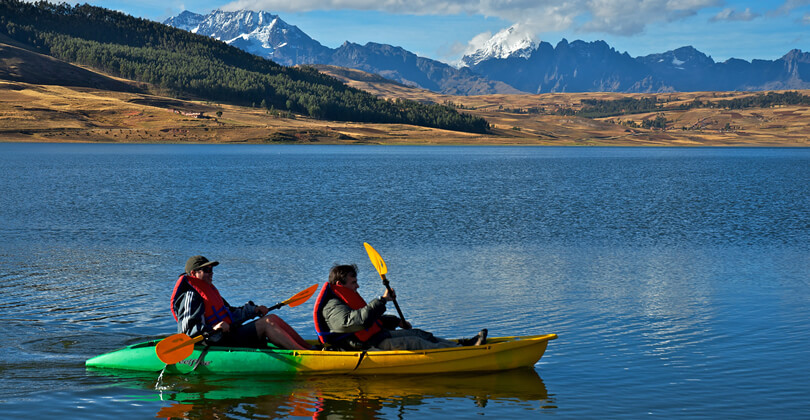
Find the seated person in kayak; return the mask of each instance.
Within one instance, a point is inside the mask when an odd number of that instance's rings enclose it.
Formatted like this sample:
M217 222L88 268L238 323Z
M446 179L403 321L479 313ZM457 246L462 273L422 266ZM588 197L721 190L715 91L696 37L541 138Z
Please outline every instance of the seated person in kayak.
M391 315L384 315L387 302L394 300L394 295L386 290L383 295L366 303L357 291L359 287L357 280L357 265L337 265L331 268L328 282L324 284L317 298L313 315L318 336L322 343L345 350L420 350L484 344L486 339L486 328L471 339L456 341L441 339L428 332L412 328L408 322Z
M220 295L213 283L213 267L219 264L200 255L189 258L185 266L185 272L178 279L171 298L172 312L178 324L178 332L194 337L200 334L208 334L206 341L209 345L239 347L266 347L266 340L279 347L287 349L309 349L310 345L291 327L279 317L275 315L267 315L268 307L261 305L257 306L251 302L239 307L230 306ZM261 318L254 322L245 322L259 315Z

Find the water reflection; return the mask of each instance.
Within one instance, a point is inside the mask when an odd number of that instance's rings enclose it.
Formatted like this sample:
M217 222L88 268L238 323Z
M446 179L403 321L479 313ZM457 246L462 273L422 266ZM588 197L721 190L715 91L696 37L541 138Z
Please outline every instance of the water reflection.
M544 383L534 369L517 369L505 372L449 375L382 376L337 376L293 378L229 377L202 377L175 375L164 377L162 390L146 397L131 397L136 400L156 400L169 402L155 414L157 418L188 418L279 417L302 416L320 419L389 418L396 413L414 412L436 403L442 410L483 411L491 403L529 405L536 409L553 407ZM88 370L91 375L109 375L118 378L124 387L141 391L153 389L156 374L102 370Z

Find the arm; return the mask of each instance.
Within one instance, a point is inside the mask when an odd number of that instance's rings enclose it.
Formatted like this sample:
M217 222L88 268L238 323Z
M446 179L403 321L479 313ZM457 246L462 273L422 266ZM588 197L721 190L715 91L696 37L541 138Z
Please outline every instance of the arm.
M235 307L231 306L223 299L224 303L231 313L234 318L234 323L239 324L251 319L257 316L261 315L257 309L260 308L251 302L239 307Z
M331 332L335 332L339 333L360 331L369 327L385 313L385 301L378 298L373 300L361 309L353 310L347 305L338 299L334 298L328 301L324 306L322 312L325 321Z
M398 327L405 329L410 329L412 328L411 324L404 320L396 316L390 315L383 315L381 319L382 324L384 329L394 330ZM380 299L384 302L393 301L396 296L393 290L389 288L386 288L385 292ZM398 311L400 309L397 307Z

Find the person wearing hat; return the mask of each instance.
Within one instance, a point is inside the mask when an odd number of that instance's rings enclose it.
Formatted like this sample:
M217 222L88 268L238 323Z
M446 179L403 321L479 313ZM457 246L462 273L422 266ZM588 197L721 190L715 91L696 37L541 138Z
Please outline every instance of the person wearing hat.
M231 306L222 297L213 283L213 268L218 265L219 261L209 261L205 256L197 255L189 258L185 266L185 272L177 280L171 299L171 310L178 324L178 331L193 337L204 333L207 337L206 342L211 345L238 347L264 347L267 341L284 349L309 349L310 345L290 326L275 314L267 315L268 307L261 305L257 306L251 302L239 307ZM257 316L261 317L256 322L245 322Z

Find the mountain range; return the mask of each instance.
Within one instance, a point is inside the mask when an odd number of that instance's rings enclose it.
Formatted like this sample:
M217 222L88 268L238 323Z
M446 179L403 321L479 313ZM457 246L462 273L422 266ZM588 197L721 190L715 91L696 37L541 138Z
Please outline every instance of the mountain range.
M682 91L753 91L787 89L810 89L810 54L795 49L776 60L757 60L747 61L733 58L720 63L690 46L658 54L636 57L617 51L603 41L586 42L561 40L556 46L518 35L514 27L505 29L495 35L478 50L463 57L459 68L434 60L418 56L400 47L376 43L358 44L347 42L335 49L324 46L296 27L267 12L242 11L228 12L216 10L205 16L187 11L166 20L165 24L199 34L213 37L251 53L270 59L282 65L317 64L340 66L374 73L406 85L447 94L459 95L567 92L643 92L648 93Z
M405 85L453 95L468 95L490 93L521 93L505 83L477 75L469 69L458 69L441 62L418 56L399 47L374 43L363 45L347 42L335 49L324 46L293 25L289 25L278 17L267 12L240 11L230 12L216 10L206 15L197 14L187 11L168 19L163 23L198 34L210 36L251 53L270 59L282 65L316 64L331 65L356 69L377 74Z

